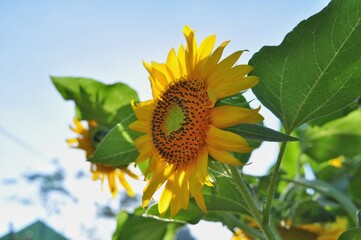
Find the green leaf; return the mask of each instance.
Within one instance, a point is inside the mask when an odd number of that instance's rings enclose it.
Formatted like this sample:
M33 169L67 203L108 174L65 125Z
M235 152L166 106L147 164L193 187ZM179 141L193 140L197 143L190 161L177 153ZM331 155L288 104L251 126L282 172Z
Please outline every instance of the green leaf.
M361 109L354 111L342 118L334 120L320 127L316 126L309 128L306 133L306 142L305 153L307 154L315 160L319 162L325 161L343 155L347 157L352 157L360 153L361 139Z
M330 114L343 108L355 101L361 94L361 13L361 5L359 0L333 0L325 9L301 23L287 35L279 46L266 46L253 56L249 63L256 69L251 73L260 77L261 81L253 90L258 99L280 119L284 125L287 134L298 126L310 120Z
M361 205L361 193L360 189L361 177L361 166L359 166L358 168L357 166L355 173L351 176L350 181L349 191L354 201L360 205ZM360 215L361 217L361 214Z
M296 225L307 224L317 222L329 222L334 221L332 214L331 214L325 210L325 208L318 203L312 200L307 200L300 202L295 202L296 206L293 208L291 216L292 224Z
M292 143L288 143L283 156L282 159L281 165L281 169L285 171L288 178L292 178L296 176L297 174L297 170L299 162L299 158L301 153L301 149L300 142L290 142Z
M158 240L175 239L176 231L182 224L160 221L153 218L148 218L132 214L122 211L117 216L117 226L116 230L113 235L113 240L123 240L121 239L134 240L144 239L151 240Z
M332 198L338 202L347 212L349 216L353 223L354 224L356 224L356 218L355 218L357 210L358 210L356 206L351 202L349 198L335 188L331 185L327 183L320 180L316 180L310 181L304 179L290 180L287 179L287 181L293 182L302 186L314 189L316 191L321 193L325 196L331 197Z
M354 227L356 228L352 228L348 230L341 234L341 236L337 239L340 240L360 240L361 238L361 227Z
M110 85L107 85L92 79L71 77L56 77L52 76L51 78L53 83L65 100L73 100L76 105L77 118L81 120L94 120L101 124L109 127L113 127L131 114L132 110L128 106L132 100L138 101L138 96L136 92L124 83L118 83Z
M127 165L132 162L134 162L138 154L138 151L135 147L133 141L141 135L135 132L128 128L129 124L136 120L135 114L131 114L128 118L124 119L121 123L117 124L104 138L98 146L96 150L92 156L88 161L112 166L120 166Z
M262 125L254 124L238 124L238 125L225 129L238 134L247 139L253 139L261 141L281 142L294 141L298 141L298 139L293 137L276 131L272 129L266 127Z
M237 106L241 107L250 108L249 105L249 104L245 98L242 94L243 93L240 93L233 96L219 100L216 104L215 107L224 106Z
M358 109L359 107L359 106L357 102L353 102L353 103L345 108L341 109L341 110L325 116L320 118L318 118L307 123L312 126L316 125L321 126L333 120L343 117L347 115L351 112Z

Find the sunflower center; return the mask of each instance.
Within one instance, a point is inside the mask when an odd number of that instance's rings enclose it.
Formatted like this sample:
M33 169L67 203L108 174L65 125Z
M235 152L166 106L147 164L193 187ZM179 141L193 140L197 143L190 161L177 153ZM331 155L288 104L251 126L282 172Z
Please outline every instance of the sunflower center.
M165 161L178 167L185 166L193 160L198 157L199 149L205 145L206 132L209 120L210 101L208 97L206 88L202 82L195 80L182 79L167 86L156 103L156 107L153 113L152 122L152 137L153 143L160 155Z
M181 108L176 104L175 104L171 106L170 105L169 110L167 116L165 117L164 126L164 132L168 135L177 130L181 127L181 125L184 120L184 114Z

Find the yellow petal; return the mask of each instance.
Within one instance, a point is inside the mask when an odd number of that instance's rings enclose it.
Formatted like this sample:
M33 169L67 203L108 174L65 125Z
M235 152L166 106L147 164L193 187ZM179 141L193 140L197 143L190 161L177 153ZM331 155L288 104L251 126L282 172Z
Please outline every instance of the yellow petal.
M127 173L127 175L136 180L140 179L138 178L140 177L128 169L126 168L122 170L126 173Z
M172 202L170 208L171 206L170 216L173 217L179 212L182 207L181 202L178 196L177 195L176 193L174 196L173 194L173 197Z
M143 60L143 64L145 68L146 68L150 75L148 78L150 80L151 86L152 91L153 99L157 98L160 94L164 87L164 85L158 80L153 75L153 69L149 64L144 61Z
M208 153L206 148L205 147L201 147L203 148L200 148L198 155L196 168L197 170L196 175L200 180L203 183L205 181L208 174Z
M148 159L152 156L153 150L154 149L147 149L145 150L140 152L140 153L137 158L136 157L135 163L138 164Z
M140 152L138 156L135 161L137 165L138 163L139 165L139 163L144 161L148 159L154 154L154 150L152 146L149 143L148 145L144 145L144 147L143 147L139 150Z
M71 139L66 139L66 142L69 143L67 144L71 146L75 143L79 143L79 139L77 138L69 138Z
M207 132L206 143L212 147L224 150L243 153L248 152L252 150L248 145L244 138L234 133L227 131L222 130L212 125L210 125Z
M145 188L144 188L142 200L142 206L145 207L148 203L153 195L163 184L168 178L173 171L173 166L169 165L164 165L163 163L163 168L158 168L156 172L155 172Z
M168 181L161 195L158 205L158 209L159 213L163 216L165 214L169 207L170 203L172 199L173 193L173 185L174 177L171 177Z
M181 71L182 75L187 75L190 73L187 71L186 62L186 56L184 48L183 44L182 46L181 44L178 50L178 59L180 64L179 65L180 73Z
M75 126L75 127L74 129L71 125L70 128L71 130L76 133L81 134L84 130L85 132L85 129L79 120L75 117L74 116L73 122Z
M92 176L92 180L94 181L101 178L98 177L100 177L100 173L97 171L93 171L92 174L93 172Z
M224 49L229 42L230 41L225 41L227 42L223 42L212 54L208 59L207 61L202 61L199 65L199 70L201 74L202 72L202 77L206 79L212 71L217 64L221 57Z
M185 55L187 70L188 74L190 74L193 70L194 69L195 57L196 50L197 48L196 39L194 35L194 31L188 26L185 26L183 30L185 38L186 38L187 45L186 50L186 57Z
M258 113L260 109L260 107L256 109L250 109L233 106L221 106L212 109L210 115L211 120L212 124L213 125L219 128L224 128L228 127L242 123L256 123L261 121L264 119L263 116Z
M240 166L245 165L240 162L232 155L227 151L214 148L208 145L207 144L207 149L209 154L216 160L222 163L234 165Z
M174 79L179 79L183 76L182 69L181 67L175 51L174 48L172 48L168 55L166 63L167 65L168 70L172 70L171 71L173 75Z
M150 132L151 129L150 128L151 125L149 121L139 120L137 120L135 121L128 126L131 129L135 131L143 133L147 133Z
M188 207L189 200L190 196L188 184L189 181L186 177L186 170L180 170L178 178L176 178L178 182L179 189L180 195L181 206L183 209L187 209Z
M153 172L157 168L159 164L161 164L159 160L158 154L154 153L149 160L149 163L147 168L144 174L145 179L147 179L148 175Z
M208 88L207 90L207 94L209 99L211 103L211 107L215 107L213 106L215 105L217 101L217 97L216 93L212 88Z
M232 82L237 81L235 82L239 81L244 78L245 74L246 75L253 70L253 67L249 65L237 65L230 69L225 69L222 73L215 75L214 74L212 79L210 76L207 80L208 87L217 88L221 87L221 85L228 81Z
M118 192L118 188L116 183L115 180L114 171L108 173L108 185L110 190L112 194L112 197L115 197Z
M155 104L153 100L147 100L149 101L141 102L140 102L136 104L135 103L134 101L131 102L131 106L136 116L139 120L143 120L150 121L152 117L153 111L155 107Z
M204 39L202 43L200 44L198 52L198 61L201 61L206 58L210 55L214 47L216 39L216 35L212 35Z
M152 66L152 77L161 84L163 88L170 82L172 81L172 78L167 71L165 64L160 64L155 62L151 62Z
M242 91L253 87L258 84L259 80L259 78L255 76L250 76L243 78L236 80L238 79L229 80L225 81L221 84L214 88L217 96L217 99L220 99L234 95Z
M194 197L195 199L197 204L201 211L205 212L206 214L207 212L207 210L203 195L202 191L201 191L196 195Z
M202 189L203 185L200 181L196 176L192 176L192 178L190 182L189 183L190 192L193 196L196 195L200 192L202 192Z
M228 73L229 73L232 67L236 62L239 58L243 52L244 51L238 51L236 52L235 52L226 58L224 59L216 65L209 75L206 81L206 84L211 85L212 81L213 81L219 76L223 76L223 77Z
M123 186L129 196L132 197L134 196L134 193L131 187L125 178L124 175L122 171L118 169L118 172L117 173L120 184Z
M143 135L137 138L134 142L135 147L139 150L140 150L146 146L148 145L152 145L152 139L149 135L145 134L146 135Z

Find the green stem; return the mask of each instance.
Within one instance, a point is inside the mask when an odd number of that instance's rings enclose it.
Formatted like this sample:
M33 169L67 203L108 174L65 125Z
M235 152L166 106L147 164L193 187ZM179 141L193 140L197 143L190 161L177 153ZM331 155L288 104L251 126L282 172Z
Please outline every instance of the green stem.
M291 182L298 184L307 188L311 188L321 193L326 196L330 197L336 200L346 211L349 215L349 216L352 221L351 225L352 224L354 224L354 226L357 226L357 218L356 214L358 210L358 209L351 200L338 190L334 187L326 182L324 182L321 180L316 180L310 181L303 179L281 179L283 180Z
M262 224L267 225L269 225L270 219L270 214L272 203L273 198L274 194L277 184L278 176L281 164L282 159L287 143L288 142L283 142L280 149L278 156L277 161L274 168L268 192L267 198L264 209L263 214L263 220Z
M255 199L252 195L246 184L240 174L237 168L233 166L230 166L230 169L232 177L237 187L246 203L250 210L250 212L254 219L258 224L261 228L264 234L268 240L276 240L278 239L272 230L269 224L262 224L262 213L256 203Z
M227 226L231 226L231 228L233 228L237 227L241 229L245 232L250 236L256 239L260 239L264 238L263 234L257 229L251 227L244 222L242 221L233 214L229 213L225 213L221 214Z

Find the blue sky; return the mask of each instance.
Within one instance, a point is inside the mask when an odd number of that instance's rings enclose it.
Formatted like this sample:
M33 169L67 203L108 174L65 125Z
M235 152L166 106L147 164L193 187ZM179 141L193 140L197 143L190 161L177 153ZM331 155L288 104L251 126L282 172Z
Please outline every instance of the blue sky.
M64 102L51 83L49 76L77 76L90 77L108 83L120 81L128 84L136 90L142 100L150 99L151 95L146 72L142 65L142 61L164 61L169 50L185 42L181 31L186 24L197 30L196 35L199 40L213 33L217 34L217 44L227 40L232 40L224 53L229 54L235 50L248 49L239 62L244 63L264 45L278 45L286 34L290 31L302 20L321 10L330 1L324 0L284 1L286 0L226 1L205 0L199 1L93 1L86 0L72 1L19 1L0 1L0 131L0 180L17 177L27 171L35 170L50 171L52 167L51 160L57 158L69 176L73 176L79 169L88 169L89 165L83 161L84 156L82 152L70 149L66 146L65 139L75 135L68 128L74 115L74 105L70 102ZM62 216L46 216L40 205L29 209L7 200L6 196L14 192L20 193L30 191L26 186L20 187L16 185L0 191L0 236L6 233L10 222L18 229L38 218L46 219L50 224L70 237L77 239L84 237L80 230L64 223L64 219L70 220L71 214L78 209L84 217L77 217L77 223L86 223L95 213L84 214L87 208L80 208L72 203ZM262 174L272 163L277 145L268 144L263 146L252 158L252 164L246 170L255 174ZM95 201L105 202L109 201L110 195L107 191L101 192L99 184L84 180L87 189L91 189ZM67 186L85 201L84 205L90 209L94 204L86 194L79 183L68 181ZM7 137L4 131L8 131L39 152L35 154ZM277 122L265 109L266 125L274 128L278 126ZM100 233L102 240L110 237L112 227ZM193 231L202 232L192 227Z

